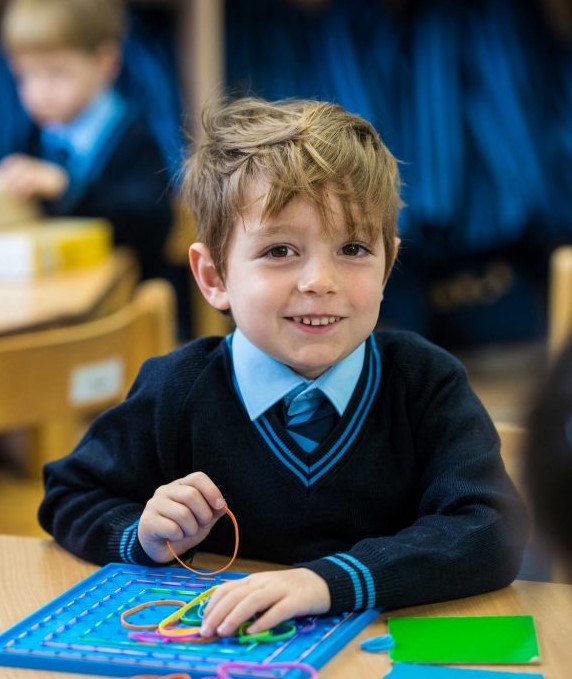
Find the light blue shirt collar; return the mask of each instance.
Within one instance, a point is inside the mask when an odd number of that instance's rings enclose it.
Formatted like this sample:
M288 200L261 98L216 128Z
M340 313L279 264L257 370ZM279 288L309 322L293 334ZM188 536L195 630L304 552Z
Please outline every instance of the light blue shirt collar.
M361 343L351 354L330 368L315 380L309 380L294 372L291 368L268 355L248 340L240 330L236 329L230 338L231 352L235 375L239 390L250 419L254 420L283 398L294 388L301 384L308 384L312 383L326 395L340 416L344 413L353 393L362 370L365 353L365 342Z
M89 104L87 108L74 119L67 123L54 123L46 126L42 134L51 135L67 140L74 153L82 155L90 151L94 143L100 136L109 123L109 119L114 119L120 109L123 110L123 102L120 96L112 89L106 89Z

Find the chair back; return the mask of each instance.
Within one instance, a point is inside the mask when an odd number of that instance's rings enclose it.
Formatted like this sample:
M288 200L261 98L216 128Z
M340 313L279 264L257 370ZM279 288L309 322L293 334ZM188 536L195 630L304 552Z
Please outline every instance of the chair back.
M173 222L164 253L166 261L171 265L188 267L189 255L189 247L197 238L196 224L192 214L182 200L175 198L172 203L173 215ZM198 337L213 335L227 335L232 329L232 324L230 320L208 304L199 289L191 273L189 277L190 293L191 317L193 328L193 336Z
M560 246L552 253L550 261L549 288L549 349L551 357L555 357L564 346L572 337L572 246Z
M524 448L526 437L526 428L520 425L498 421L495 425L501 441L501 456L508 474L515 485L520 494L524 497L526 493L525 492L523 480L523 460Z
M175 302L173 289L167 281L156 279L140 283L131 301L113 313L98 319L59 328L0 337L0 431L19 428L30 429L34 434L34 459L28 463L29 471L36 475L44 463L68 453L74 447L82 433L87 419L122 400L133 381L143 361L152 356L168 352L175 347Z

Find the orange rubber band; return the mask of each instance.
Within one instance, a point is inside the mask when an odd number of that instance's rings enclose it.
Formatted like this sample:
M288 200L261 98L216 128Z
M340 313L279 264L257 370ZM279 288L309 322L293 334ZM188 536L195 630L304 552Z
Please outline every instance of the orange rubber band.
M152 601L147 601L133 607L121 613L120 619L123 627L134 630L153 630L157 628L157 623L153 624L136 624L128 622L127 618L133 614L146 608L154 606L160 606L171 605L180 607L185 605L185 602L177 600L154 600Z
M181 566L193 573L199 575L216 575L228 569L234 562L238 553L239 545L239 531L237 519L230 509L226 505L224 509L233 523L235 535L235 542L234 551L228 563L221 568L213 571L199 571L194 569L184 562L179 557L175 552L170 542L167 540L167 546L173 557Z

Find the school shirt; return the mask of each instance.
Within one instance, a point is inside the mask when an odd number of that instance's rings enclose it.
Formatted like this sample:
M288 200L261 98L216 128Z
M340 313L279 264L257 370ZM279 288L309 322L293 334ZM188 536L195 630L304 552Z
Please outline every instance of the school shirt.
M62 205L72 206L78 199L92 176L100 171L99 165L105 157L108 138L123 121L127 113L127 104L115 91L107 89L102 92L74 119L65 123L49 123L40 130L40 154L41 158L63 166L69 176L69 183L65 195L59 199Z
M71 455L47 465L44 474L46 492L39 512L40 524L67 550L99 565L112 561L153 564L138 542L136 526L145 504L157 487L200 469L216 482L240 526L240 556L302 566L322 576L330 589L332 614L354 609L399 607L473 595L508 585L518 572L526 536L522 503L502 466L496 429L469 385L464 367L453 356L411 332L388 331L374 334L366 341L362 371L346 410L331 435L309 455L299 448L277 421L264 414L252 422L236 389L231 352L224 338L202 338L144 364L125 402L99 417ZM230 521L222 517L199 549L229 555L235 539Z
M312 380L305 378L286 365L267 354L251 342L240 330L236 329L226 340L231 348L233 368L238 393L251 420L255 420L278 402L287 397L295 389L301 385L312 385L312 388L319 389L330 402L339 416L343 415L356 385L363 366L365 343L361 343L352 353L328 369L317 378Z
M62 165L70 177L69 187L57 200L43 201L44 212L50 216L102 217L109 220L113 227L115 244L132 247L139 256L144 278L164 274L165 265L162 254L172 222L169 179L161 151L138 110L113 90L105 90L74 120L65 124L54 124L33 131L29 151L31 155Z

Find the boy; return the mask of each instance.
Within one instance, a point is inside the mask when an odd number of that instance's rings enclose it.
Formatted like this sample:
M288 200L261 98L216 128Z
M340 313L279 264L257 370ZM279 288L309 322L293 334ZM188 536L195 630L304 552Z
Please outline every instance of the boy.
M168 356L151 360L144 367L125 402L99 419L71 456L46 466L46 494L40 509L41 524L69 550L98 564L114 560L156 564L172 561L167 540L180 556L195 548L229 554L232 543L229 521L219 522L227 502L241 528L241 556L297 565L294 569L252 575L237 583L226 583L215 592L205 612L202 634L232 635L240 623L258 615L248 630L254 634L293 616L375 607L388 608L469 595L508 585L518 572L522 547L521 504L502 466L495 428L469 386L462 366L444 351L408 332L373 333L385 283L397 253L396 223L399 204L397 164L369 123L332 104L307 101L269 103L245 98L204 116L205 137L187 166L186 191L198 225L200 241L190 247L190 266L204 296L214 308L231 313L238 329L228 337L199 338ZM308 421L306 405L317 414Z
M22 102L36 126L26 154L10 154L0 164L0 183L17 197L41 200L47 214L54 216L66 215L108 218L113 225L116 243L133 247L140 257L144 278L162 272L162 251L171 223L171 211L168 195L168 180L160 150L140 117L112 87L119 69L125 17L122 3L117 0L10 0L5 7L2 28L3 46L8 55Z

